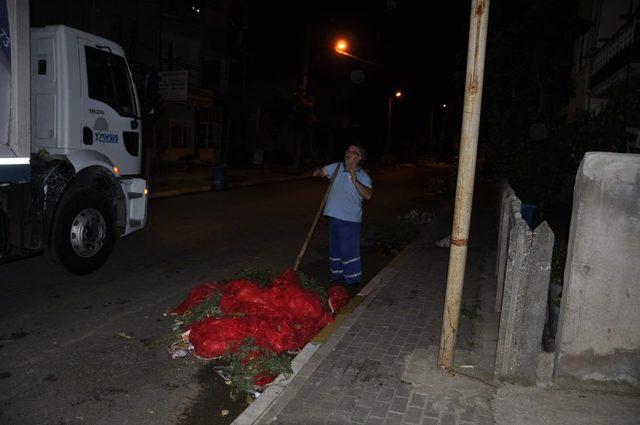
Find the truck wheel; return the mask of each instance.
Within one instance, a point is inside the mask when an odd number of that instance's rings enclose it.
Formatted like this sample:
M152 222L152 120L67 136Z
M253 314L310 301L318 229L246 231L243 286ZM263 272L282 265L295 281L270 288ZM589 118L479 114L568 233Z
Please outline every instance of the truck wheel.
M89 192L79 192L64 201L57 213L53 224L51 252L54 260L70 272L77 275L82 275L90 273L98 269L105 263L111 252L116 241L115 214L115 208L110 202Z

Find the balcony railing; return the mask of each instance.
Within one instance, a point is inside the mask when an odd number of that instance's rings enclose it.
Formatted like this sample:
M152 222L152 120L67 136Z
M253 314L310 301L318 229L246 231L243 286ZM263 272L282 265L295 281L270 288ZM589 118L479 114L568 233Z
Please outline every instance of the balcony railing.
M595 74L614 59L627 48L633 44L640 36L640 8L633 15L630 20L621 27L604 46L597 51L593 58L591 75Z

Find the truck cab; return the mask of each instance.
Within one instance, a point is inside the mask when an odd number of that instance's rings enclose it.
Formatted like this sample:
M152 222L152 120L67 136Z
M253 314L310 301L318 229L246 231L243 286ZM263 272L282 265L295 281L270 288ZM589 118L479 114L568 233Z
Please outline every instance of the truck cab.
M49 250L53 260L75 274L84 274L96 270L105 262L112 250L117 238L143 228L146 223L147 203L146 181L137 177L141 171L141 115L135 87L122 47L112 41L65 26L51 26L28 29L28 3L15 0L0 0L0 18L4 6L8 24L0 24L11 48L3 50L4 61L0 70L0 85L9 88L0 98L0 144L5 149L0 152L0 261ZM28 152L28 158L9 155L17 151ZM10 173L9 166L16 167L19 161L21 168ZM2 106L8 103L10 107L4 112Z

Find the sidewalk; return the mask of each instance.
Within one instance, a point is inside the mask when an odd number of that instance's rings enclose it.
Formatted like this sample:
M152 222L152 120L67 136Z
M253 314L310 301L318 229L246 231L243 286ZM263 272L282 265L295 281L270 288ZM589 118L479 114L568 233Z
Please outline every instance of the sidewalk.
M640 424L640 398L636 395L610 394L557 389L548 383L535 387L523 387L498 383L493 380L498 318L493 309L496 289L495 262L497 207L494 188L480 182L476 193L461 315L453 373L448 373L436 367L436 362L447 273L449 250L435 247L434 242L447 234L451 224L451 208L440 214L424 232L421 238L408 247L365 287L337 317L334 325L328 327L293 360L293 376L287 379L280 377L235 420L234 424L357 424L486 425L496 423L500 425L617 424Z
M212 171L211 166L198 165L186 168L174 167L161 168L153 173L150 180L150 198L155 199L211 191L212 177ZM225 168L225 188L233 188L300 179L311 177L309 172L296 174L282 171L276 171L264 168L238 169Z
M458 374L451 376L435 366L439 337L449 251L433 245L450 227L450 208L430 225L421 239L411 245L363 289L360 305L348 316L325 343L317 346L315 351L294 378L284 387L277 381L236 420L237 424L259 423L298 424L447 424L493 424L491 401L495 389L478 379ZM476 354L482 352L473 324L480 306L479 282L490 281L493 272L495 223L492 199L486 201L490 208L478 209L472 225L479 230L470 250L463 310L458 340L457 364L470 369L482 369Z

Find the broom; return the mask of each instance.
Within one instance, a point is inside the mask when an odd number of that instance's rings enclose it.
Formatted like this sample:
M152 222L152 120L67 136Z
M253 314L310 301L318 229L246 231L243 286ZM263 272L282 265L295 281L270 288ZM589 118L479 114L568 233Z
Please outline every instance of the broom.
M329 195L331 189L339 170L342 166L342 164L338 164L335 169L333 173L328 187L325 193L321 203L319 207L314 220L309 231L295 262L294 271L298 271L300 265L301 265L303 258L306 253L309 244L314 234L321 215Z

